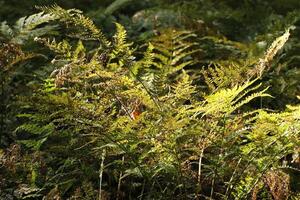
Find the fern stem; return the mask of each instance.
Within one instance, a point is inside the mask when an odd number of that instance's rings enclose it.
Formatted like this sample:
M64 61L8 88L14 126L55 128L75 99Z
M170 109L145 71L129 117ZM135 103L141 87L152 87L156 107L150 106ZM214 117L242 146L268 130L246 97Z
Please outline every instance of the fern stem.
M199 165L198 168L198 177L197 182L198 180L197 195L197 199L198 197L198 196L201 191L201 176L202 164L202 160L204 152L204 147L201 151L198 164Z
M238 167L241 162L242 158L241 157L238 161L237 165L236 163L235 169L230 179L225 193L226 199L224 200L228 200L229 196L230 198L229 189L230 191L232 187L231 182L232 182L237 171Z
M140 81L140 83L150 97L160 111L162 111L161 106L159 104L148 89L140 78L136 75L135 75L131 69L129 69L130 73L136 78L139 83Z
M139 200L142 200L144 193L146 182L144 179L142 190L141 193L139 197Z
M123 175L121 171L120 173L118 182L117 191L117 195L116 200L119 200L121 192L121 187L122 177ZM124 156L122 156L122 165L124 165Z
M214 199L211 197L213 197L214 189L215 179L216 175L214 171L214 173L213 178L211 186L210 199L210 200Z
M101 162L99 174L99 198L97 199L102 200L102 182L103 176L104 166L104 162L106 154L106 150L104 148L102 154L101 158Z

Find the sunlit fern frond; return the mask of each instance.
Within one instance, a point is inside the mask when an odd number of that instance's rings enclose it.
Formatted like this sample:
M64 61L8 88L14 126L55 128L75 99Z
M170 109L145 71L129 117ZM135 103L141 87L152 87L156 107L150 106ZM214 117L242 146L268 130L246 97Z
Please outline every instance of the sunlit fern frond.
M210 91L216 91L221 88L230 87L236 84L239 84L245 82L245 76L248 80L252 78L261 77L263 72L272 60L274 57L287 41L290 35L289 30L291 29L287 29L285 33L274 41L265 54L257 63L257 58L251 58L240 60L242 59L236 59L238 60L227 62L229 61L218 61L212 64L206 69L202 70L202 74L204 78L205 82L208 87Z
M193 96L196 92L196 87L192 85L192 81L189 75L184 71L183 71L182 75L179 81L173 86L172 87L174 95L176 101L178 101L182 104L186 103L184 102L187 101L192 101L194 97Z
M114 36L115 43L114 41L114 43L116 51L126 50L127 45L126 44L127 34L125 29L121 24L117 23L116 24L116 32Z
M288 40L290 36L290 32L291 28L287 28L289 29L286 29L285 33L274 40L270 47L267 50L264 55L259 61L253 69L249 71L249 76L252 77L254 76L261 77L264 72L265 71L266 71L270 63L279 51L285 44Z
M53 40L49 39L39 38L35 38L35 41L42 43L44 45L59 55L60 55L66 58L70 58L71 56L71 48L72 48L68 41L64 40L60 42L57 42L54 38Z
M38 7L44 12L50 14L54 16L60 21L64 23L68 26L72 26L72 27L77 29L75 33L74 31L71 35L75 37L79 37L80 39L87 40L97 40L107 47L111 45L111 44L107 39L100 29L97 28L91 19L83 15L81 11L76 9L72 9L66 10L57 5L52 5L54 6L48 6Z
M67 61L75 61L85 56L85 48L82 42L82 41L79 40L76 46L71 46L67 40L64 40L60 42L58 42L54 39L35 38L35 41L42 43L43 45L47 47L52 51L56 53L57 55L55 58L55 59L59 59Z
M127 33L125 29L121 24L117 23L115 23L116 27L116 32L113 37L113 49L111 55L111 59L113 59L117 57L123 57L122 61L120 62L126 62L126 59L132 60L132 56L133 50L129 47L131 47L132 43L127 42ZM126 63L122 63L121 65L126 65Z
M256 78L255 80L246 82L242 85L237 85L229 89L221 89L216 92L205 97L205 105L195 109L200 115L200 112L203 116L207 115L218 116L228 116L239 109L239 108L248 103L254 99L260 97L271 97L270 95L265 93L268 88L262 89L264 90L259 89L262 84L254 85Z
M212 63L206 68L201 71L202 74L204 78L204 80L209 90L209 91L214 92L220 89L228 87L231 87L237 84L241 84L245 82L245 75L246 77L248 71L251 66L255 65L256 61L257 60L251 59L246 60L226 61L220 61L213 63Z

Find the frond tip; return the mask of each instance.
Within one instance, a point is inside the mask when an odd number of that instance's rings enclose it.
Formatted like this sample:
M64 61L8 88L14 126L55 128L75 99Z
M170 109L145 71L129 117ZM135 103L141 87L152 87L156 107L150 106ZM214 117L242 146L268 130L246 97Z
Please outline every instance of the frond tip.
M273 59L274 57L278 52L285 44L288 41L290 34L291 27L287 29L283 35L275 39L271 45L266 52L263 58L260 59L254 70L258 75L258 77L261 77L264 71L269 64Z

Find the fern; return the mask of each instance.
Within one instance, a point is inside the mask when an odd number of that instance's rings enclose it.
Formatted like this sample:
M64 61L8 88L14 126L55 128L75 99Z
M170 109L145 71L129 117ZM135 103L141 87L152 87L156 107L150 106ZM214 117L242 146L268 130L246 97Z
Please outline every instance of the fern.
M258 61L254 58L249 58L245 60L240 60L228 62L224 61L219 61L210 65L207 69L202 70L202 72L205 82L208 87L210 91L214 92L220 89L237 84L244 83L244 77L247 77L248 80L254 78L261 77L263 72L273 59L274 57L287 41L289 37L289 29L287 29L285 33L274 41L266 52L263 58Z
M10 27L6 22L2 22L1 25L0 34L4 36L8 41L9 39L11 43L19 44L23 44L30 39L48 34L53 33L57 26L52 25L48 25L41 27L40 26L50 22L56 19L57 18L53 15L49 14L45 14L44 12L39 12L41 13L34 14L27 17L23 17L18 20L13 27Z
M46 13L54 16L62 22L66 24L67 25L74 26L74 28L78 28L80 30L79 31L75 33L71 33L71 35L87 40L97 40L102 43L105 47L109 47L111 44L106 38L100 29L97 28L91 20L87 17L81 14L81 11L74 9L66 10L57 5L46 7L47 6L42 7L39 7L42 11Z
M190 66L194 63L191 56L192 55L199 51L199 49L196 49L197 43L188 41L194 39L196 34L186 31L178 31L169 29L165 31L162 35L157 37L153 39L149 45L145 58L150 61L145 65L136 65L133 69L136 73L141 79L149 90L153 96L158 96L166 93L170 86L169 77L176 77L179 73L182 70L188 66Z
M279 168L284 157L292 153L299 144L299 106L289 106L285 112L275 113L256 109L247 104L256 98L271 97L266 93L269 88L260 83L260 76L247 80L248 67L257 62L238 59L234 62L218 61L216 65L207 69L203 67L203 74L211 90L204 95L202 89L195 83L199 77L192 68L195 67L196 53L200 51L194 32L167 30L147 44L147 50L133 48L133 44L128 42L126 29L120 24L116 23L116 32L112 39L107 39L91 20L75 9L65 10L56 5L42 8L45 13L52 15L58 20L66 24L67 35L73 37L64 40L35 38L55 53L55 58L48 66L57 68L45 82L34 90L33 94L22 98L23 106L19 117L23 123L15 131L20 143L37 152L47 161L46 167L49 171L46 175L46 180L38 186L45 189L43 195L50 198L63 194L61 198L72 196L80 198L96 198L110 192L112 198L127 198L139 198L158 199L162 197L173 199L201 198L220 199L246 199L256 188L261 191L266 176L270 176L272 168ZM31 182L35 185L42 173L33 166L31 170ZM272 47L272 53L266 53L268 62L278 48ZM282 46L284 42L278 42L276 46ZM232 80L223 78L232 75ZM79 37L77 44L73 36Z
M158 37L153 40L152 43L157 51L158 52L154 54L154 58L158 59L159 63L158 61L155 65L158 69L162 69L167 75L179 71L185 67L192 64L192 61L188 60L190 56L199 51L199 49L193 49L198 44L195 42L189 42L188 40L196 37L196 35L190 32L186 31L178 31L170 29L165 31L165 33Z
M256 60L247 60L245 61L219 61L215 63L211 63L208 67L202 70L202 74L206 84L210 92L215 92L221 89L229 87L233 87L236 84L241 84L245 82L245 80L244 79L250 67L256 63Z
M208 115L210 114L218 116L219 114L227 116L234 112L235 111L243 105L258 97L270 97L270 95L264 93L267 89L267 88L258 92L250 94L251 95L245 96L249 93L254 90L255 90L260 87L260 85L256 86L252 86L256 80L252 80L254 81L248 82L240 86L234 86L233 88L220 90L213 94L209 95L205 97L206 103L203 108L197 108L195 112L203 112L203 115Z
M70 54L71 48L71 47L69 43L65 40L61 42L57 43L55 40L55 39L51 41L48 39L48 40L36 37L35 40L35 41L42 43L50 49L58 54L63 56L67 58L70 58L71 56L71 52Z
M258 77L261 77L263 73L266 69L275 56L281 48L282 48L289 38L290 34L290 29L292 28L288 28L283 35L282 35L274 40L273 42L266 52L263 58L259 60L259 61L253 70L249 72L250 76L254 76L253 72L254 74L255 72Z

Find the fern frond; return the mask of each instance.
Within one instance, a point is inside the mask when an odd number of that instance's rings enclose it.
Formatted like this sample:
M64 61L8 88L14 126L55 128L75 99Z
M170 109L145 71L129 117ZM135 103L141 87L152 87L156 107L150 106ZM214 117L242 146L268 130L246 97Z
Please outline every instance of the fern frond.
M8 25L6 21L5 21L1 23L0 31L0 35L2 35L6 38L13 38L14 34L14 32L12 28Z
M154 61L155 56L153 52L154 46L150 43L148 43L148 45L147 49L143 55L143 59L139 60L140 61L135 62L131 68L131 70L134 75L135 76L139 76L139 70L146 70L150 68L151 66L155 64Z
M246 97L246 98L234 105L233 106L229 112L227 113L231 113L235 111L242 106L248 103L254 99L260 97L273 97L270 95L265 93L268 89L269 88L265 88L265 89L255 93L251 94L251 95ZM250 91L246 91L247 94Z
M7 72L12 69L12 66L35 57L40 56L42 56L40 54L28 53L23 51L19 45L13 44L7 44L3 43L5 44L0 44L1 45L0 52L0 61L2 68L3 66L2 70L3 72Z
M242 84L245 80L244 78L248 71L250 66L254 64L255 64L256 60L250 61L251 60L247 60L245 61L220 61L211 63L207 68L202 70L202 74L204 78L205 82L208 87L209 91L214 92L220 89L227 87L231 87L237 84Z
M166 30L161 36L159 36L153 40L154 49L155 53L155 57L162 63L156 62L160 69L162 67L166 74L172 74L181 70L185 67L190 65L195 62L191 62L191 56L200 51L197 47L198 43L196 42L191 42L196 36L195 34L189 31Z
M56 19L56 16L55 16L51 14L46 14L43 12L39 12L41 13L34 14L27 17L23 17L18 20L14 26L15 30L17 30L20 32L24 32L32 30L38 26L42 24L47 23Z
M26 41L33 38L42 36L53 32L57 26L53 25L46 25L42 27L38 27L56 19L56 17L55 16L51 14L47 14L43 12L42 12L35 14L25 17L20 18L15 24L12 28L5 23L7 22L2 22L0 32L3 35L13 43L19 44L23 44Z
M38 37L34 40L41 43L47 47L51 50L55 52L61 56L62 56L66 58L70 58L71 56L71 48L72 48L70 44L65 40L64 40L61 42L56 42L56 40L55 39L51 40L50 39L38 38Z
M235 111L240 107L245 104L258 97L269 97L271 96L265 93L268 88L258 92L256 92L248 96L247 95L250 91L254 91L256 89L260 87L260 85L256 86L252 86L253 84L256 80L253 81L244 83L242 86L234 86L233 88L229 89L224 89L220 90L214 94L209 95L205 98L207 103L204 107L203 109L204 113L204 115L210 114L214 115L215 114L222 114L228 115ZM246 88L250 87L250 89Z
M191 55L196 54L194 53L201 51L199 50L190 50L192 51L187 51L183 53L183 52L179 54L175 55L177 54L175 54L173 59L172 59L170 64L174 66L178 65L180 61L181 62L185 62L183 60L184 58L188 58Z
M120 53L124 52L129 51L129 47L132 45L126 42L127 34L126 30L125 29L121 24L117 23L114 24L116 24L116 28L117 30L114 36L113 35L114 41L114 54L117 55Z
M278 52L285 44L288 40L290 35L290 29L292 28L288 28L283 35L282 35L274 40L270 47L268 49L263 57L264 58L261 58L255 68L249 72L250 76L254 76L256 73L258 77L261 77L263 73L266 69L275 56Z
M85 57L86 51L85 47L82 42L83 41L79 40L74 51L73 50L72 56L73 60L78 60Z
M36 124L31 124L27 123L29 124L24 124L18 127L15 131L15 133L19 134L20 133L25 132L29 133L33 135L46 135L52 133L54 130L54 126L53 124L49 124L44 126L39 126Z
M57 5L56 5L51 6L37 7L40 9L44 12L50 14L54 16L60 21L66 24L67 25L71 25L78 29L78 32L74 33L73 32L73 36L78 37L82 39L89 40L97 40L102 43L105 47L109 47L111 44L104 35L101 30L97 28L91 19L81 14L82 12L76 9L74 9L66 10Z
M196 91L195 85L194 87L192 84L192 80L191 82L190 77L184 70L181 78L179 82L174 86L173 85L174 93L174 97L179 100L187 100L192 101L192 96Z

